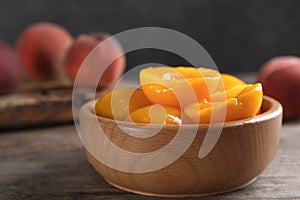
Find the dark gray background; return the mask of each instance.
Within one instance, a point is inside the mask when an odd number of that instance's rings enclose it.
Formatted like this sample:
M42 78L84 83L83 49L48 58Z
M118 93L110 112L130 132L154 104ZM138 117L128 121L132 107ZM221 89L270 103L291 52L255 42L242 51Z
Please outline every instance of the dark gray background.
M221 71L228 72L255 71L266 61L274 56L290 54L295 55L300 55L300 1L294 0L195 0L79 0L13 0L5 1L1 0L0 5L0 38L13 44L21 31L29 24L40 21L50 21L60 24L70 31L75 37L81 33L100 32L107 32L113 34L133 28L148 26L156 26L174 29L190 36L200 43L211 55ZM151 62L156 62L174 65L187 64L185 61L169 53L156 50L142 50L128 54L128 68L141 64Z

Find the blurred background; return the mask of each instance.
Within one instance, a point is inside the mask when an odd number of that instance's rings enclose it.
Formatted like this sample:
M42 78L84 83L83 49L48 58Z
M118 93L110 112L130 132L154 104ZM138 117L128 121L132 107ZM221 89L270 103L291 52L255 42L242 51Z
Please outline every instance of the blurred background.
M174 0L170 1L152 0L62 0L28 0L24 1L14 0L7 1L1 0L0 5L0 38L13 45L20 32L26 27L34 22L45 21L53 22L63 26L71 32L75 37L82 33L106 32L114 34L133 28L149 26L165 27L179 31L191 37L201 44L213 58L221 72L237 72L256 71L266 61L272 57L280 55L300 55L300 11L300 1L294 0L281 0L277 1L269 0L256 1L246 0L242 1L236 0L219 1L215 0ZM187 65L186 61L171 53L149 49L132 52L127 55L127 70L138 65L151 62L162 63L170 65Z

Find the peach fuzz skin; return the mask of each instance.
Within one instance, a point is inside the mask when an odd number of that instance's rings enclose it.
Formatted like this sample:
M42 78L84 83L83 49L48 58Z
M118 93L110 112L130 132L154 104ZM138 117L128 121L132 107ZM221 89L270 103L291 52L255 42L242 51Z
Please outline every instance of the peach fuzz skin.
M25 71L30 78L37 80L52 80L56 79L59 75L58 74L63 66L63 62L65 55L67 51L70 47L73 42L73 38L71 34L64 28L56 24L47 22L40 22L31 25L26 28L19 36L16 43L16 48L18 53L20 57Z
M0 40L0 95L7 94L15 91L17 85L21 79L22 74L21 67L21 62L16 52L11 46Z
M259 72L257 77L258 81L262 83L264 92L265 94L278 100L282 104L283 108L283 115L285 119L297 118L300 117L300 104L299 106L300 98L300 58L293 56L283 56L279 57L276 57L265 63L261 68Z
M66 73L71 80L75 81L77 73L81 65L86 58L93 49L101 42L110 36L103 34L84 34L79 36L78 36L68 52L65 60L64 65ZM98 87L108 87L115 83L120 77L123 73L125 69L125 64L126 60L124 54L115 60L107 68L103 73L98 83ZM106 52L102 51L97 52L97 59L99 59L99 63L101 63L101 60L106 59L111 55L118 51L112 46L108 45L104 47ZM84 80L80 80L79 84L85 86L89 86L90 77L94 75L94 71L88 71L84 77ZM103 70L105 66L96 66L97 68L93 70Z

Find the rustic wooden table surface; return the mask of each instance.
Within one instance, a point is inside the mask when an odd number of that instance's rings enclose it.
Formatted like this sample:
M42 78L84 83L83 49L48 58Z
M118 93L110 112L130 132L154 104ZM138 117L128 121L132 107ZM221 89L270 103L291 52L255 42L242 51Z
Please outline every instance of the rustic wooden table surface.
M10 132L1 132L0 137L0 200L13 199L157 199L133 194L121 191L112 187L105 182L102 177L98 175L86 160L84 152L78 136L73 125L66 125L47 128L26 130ZM209 199L300 199L300 121L289 122L284 123L281 136L280 145L276 156L273 161L254 183L244 189L222 195L210 197Z
M6 200L13 199L102 199L164 199L133 194L119 190L107 184L94 170L88 163L74 125L68 125L13 131L0 132L0 199ZM278 151L276 157L263 173L259 177L254 183L243 189L225 194L210 197L200 198L185 198L188 199L300 199L300 119L295 121L284 122Z

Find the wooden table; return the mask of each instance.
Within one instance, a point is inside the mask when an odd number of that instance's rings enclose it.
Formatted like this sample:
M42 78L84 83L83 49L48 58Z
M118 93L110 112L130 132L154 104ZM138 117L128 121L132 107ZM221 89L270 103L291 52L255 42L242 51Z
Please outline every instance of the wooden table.
M163 199L133 194L116 189L107 184L94 170L88 163L74 125L70 124L60 126L31 129L9 132L0 132L0 199L6 200L11 199L118 199ZM279 148L276 157L268 167L259 177L256 182L245 188L237 191L221 195L203 198L185 198L188 199L295 199L300 198L300 119L295 121L285 122L283 126Z
M73 125L64 125L55 127L39 129L24 130L11 132L2 132L0 135L0 199L6 200L7 199L155 199L155 198L132 194L118 190L112 187L105 182L102 177L98 175L86 160L84 152L78 136ZM242 190L212 197L208 199L240 199L244 198L257 199L291 199L300 198L300 120L292 122L284 123L278 152L276 157L264 172L259 177L256 182Z

